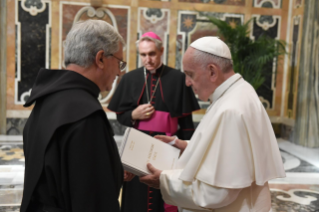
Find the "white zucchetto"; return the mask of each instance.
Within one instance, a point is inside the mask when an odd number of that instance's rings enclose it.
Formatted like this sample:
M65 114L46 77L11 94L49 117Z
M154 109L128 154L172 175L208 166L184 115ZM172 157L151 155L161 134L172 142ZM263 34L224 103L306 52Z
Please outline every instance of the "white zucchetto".
M230 50L229 49L227 45L221 40L217 37L209 36L205 37L203 37L196 40L190 44L190 46L200 51L201 51L231 60L232 59Z

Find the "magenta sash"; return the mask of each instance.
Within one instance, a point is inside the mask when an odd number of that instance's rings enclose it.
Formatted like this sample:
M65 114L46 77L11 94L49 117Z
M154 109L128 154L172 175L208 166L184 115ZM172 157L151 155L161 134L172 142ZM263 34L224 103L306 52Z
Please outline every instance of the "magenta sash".
M138 122L137 129L145 131L149 131L166 133L166 135L171 136L175 134L177 130L178 122L178 118L174 117L173 119L168 112L159 111L155 111L152 115L150 119L141 120Z
M171 205L167 204L164 202L164 208L165 212L178 212L178 207L176 206Z

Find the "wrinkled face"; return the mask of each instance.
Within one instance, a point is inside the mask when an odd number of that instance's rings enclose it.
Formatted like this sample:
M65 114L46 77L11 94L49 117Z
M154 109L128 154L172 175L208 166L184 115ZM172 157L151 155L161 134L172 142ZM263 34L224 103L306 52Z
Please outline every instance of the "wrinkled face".
M115 53L113 55L115 56L108 56L104 57L105 63L104 70L105 74L106 72L104 81L105 83L105 91L109 91L112 89L112 85L117 75L118 77L121 73L120 67L119 63L121 62L117 59L115 58L120 58L118 59L123 60L123 54L122 45L120 42L119 46L119 50Z
M193 58L193 53L195 50L191 47L187 49L183 58L183 66L184 72L186 76L185 80L186 86L191 86L195 94L197 94L199 99L203 101L207 101L209 97L212 93L212 85L211 78L209 70L203 70L201 65L196 63Z
M163 53L163 48L159 49L157 48L155 43L152 41L144 40L139 43L139 51L140 57L142 61L143 66L148 70L155 70L161 63L161 57Z

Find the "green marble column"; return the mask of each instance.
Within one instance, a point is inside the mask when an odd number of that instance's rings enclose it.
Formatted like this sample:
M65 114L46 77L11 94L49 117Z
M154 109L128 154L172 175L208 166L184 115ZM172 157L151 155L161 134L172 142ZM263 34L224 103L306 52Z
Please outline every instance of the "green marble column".
M314 148L319 148L319 0L306 0L305 5L302 41L300 57L299 80L297 106L297 112L295 128L295 134L293 139L293 143L307 147Z
M6 11L7 9L6 4L7 0L1 0L0 3L0 134L6 134L6 79L6 49L7 51L6 44L6 25L7 27L6 18Z

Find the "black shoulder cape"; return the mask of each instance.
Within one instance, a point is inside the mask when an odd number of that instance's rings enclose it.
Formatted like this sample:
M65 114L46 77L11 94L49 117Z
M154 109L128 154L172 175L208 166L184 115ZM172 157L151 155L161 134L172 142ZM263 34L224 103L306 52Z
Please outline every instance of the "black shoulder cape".
M169 110L171 117L180 117L186 114L189 114L200 108L191 88L185 85L185 74L177 70L164 65L165 67L161 77L161 80L165 102ZM145 83L143 67L134 70L129 72L123 76L109 104L108 109L115 112L119 113L134 109L140 104L139 99L143 93L145 89Z

